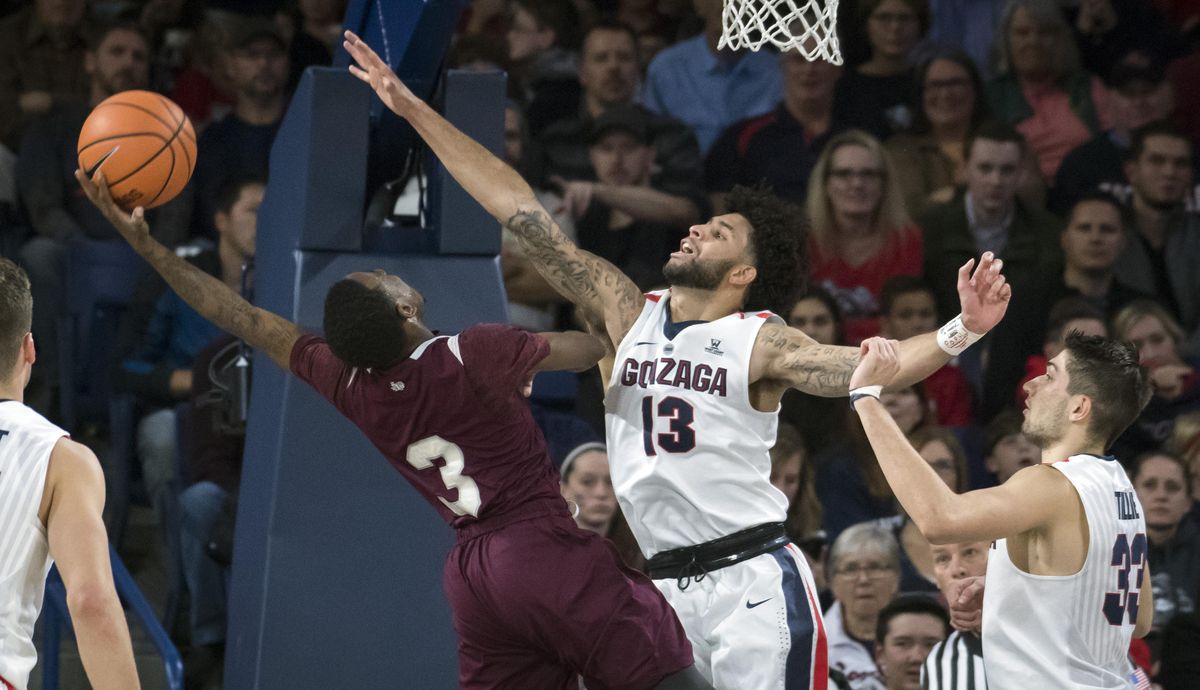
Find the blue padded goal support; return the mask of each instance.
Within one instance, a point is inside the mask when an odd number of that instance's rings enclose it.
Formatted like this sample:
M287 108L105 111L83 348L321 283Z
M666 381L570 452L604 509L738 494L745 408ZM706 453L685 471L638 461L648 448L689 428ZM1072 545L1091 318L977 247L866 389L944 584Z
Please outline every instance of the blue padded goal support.
M234 551L225 681L229 688L449 688L457 685L457 643L441 582L442 562L454 538L451 530L352 424L307 386L260 355L256 357ZM426 296L429 326L450 333L480 322L505 321L505 304L498 263L499 227L443 173L429 188L430 227L393 230L424 235L406 254L363 254L363 207L373 189L369 170L379 159L379 132L401 133L387 145L404 147L405 124L390 113L381 113L370 90L340 67L306 71L272 149L269 185L259 215L255 302L319 333L326 289L349 272L381 268L401 276ZM414 84L441 85L436 71L464 0L352 0L346 23L378 47L386 26L393 65ZM450 75L443 88L446 116L496 152L502 147L503 75Z

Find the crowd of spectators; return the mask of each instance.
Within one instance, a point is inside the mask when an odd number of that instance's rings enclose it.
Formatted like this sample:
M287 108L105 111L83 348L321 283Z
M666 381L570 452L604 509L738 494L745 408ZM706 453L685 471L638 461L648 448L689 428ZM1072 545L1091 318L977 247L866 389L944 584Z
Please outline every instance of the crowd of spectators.
M839 27L846 65L805 61L799 54L720 50L722 0L475 0L461 21L447 66L508 73L504 158L526 177L569 237L627 272L644 290L662 286L661 266L691 224L721 212L733 185L767 185L807 217L807 287L781 316L822 344L854 345L876 333L901 339L934 329L957 312L956 277L960 265L988 250L1000 256L1014 295L1006 320L982 341L919 385L885 394L885 405L918 450L956 492L996 484L1040 460L1039 450L1020 430L1024 383L1041 373L1071 331L1108 334L1135 343L1154 383L1154 399L1111 451L1128 470L1145 509L1155 598L1154 632L1130 656L1165 688L1186 687L1200 662L1200 384L1200 215L1196 155L1200 9L1179 0L862 0L841 3ZM27 400L55 420L67 391L59 390L59 328L67 305L65 262L75 246L118 241L74 183L75 139L90 108L116 91L155 89L179 102L197 128L200 155L194 178L181 197L154 211L150 223L159 237L239 290L252 287L255 213L263 195L270 147L302 70L332 61L346 0L38 0L1 4L0 37L0 251L26 266L38 306L33 327L40 355ZM933 687L969 687L942 679L950 657L978 660L978 629L951 631L941 605L955 581L984 574L988 544L931 545L898 508L856 418L843 402L787 393L770 478L790 500L787 528L813 564L825 607L832 674L842 688L914 688L923 671ZM112 359L113 390L137 400L137 465L169 544L174 538L191 598L191 618L172 633L189 647L189 687L219 683L229 531L241 462L240 428L212 406L212 374L241 352L155 280L139 286L122 322ZM630 566L641 567L641 555L623 523L607 473L597 377L581 378L577 404L539 413L568 499L578 504L580 526L612 537ZM576 327L572 313L510 240L503 243L502 268L512 322L534 330Z

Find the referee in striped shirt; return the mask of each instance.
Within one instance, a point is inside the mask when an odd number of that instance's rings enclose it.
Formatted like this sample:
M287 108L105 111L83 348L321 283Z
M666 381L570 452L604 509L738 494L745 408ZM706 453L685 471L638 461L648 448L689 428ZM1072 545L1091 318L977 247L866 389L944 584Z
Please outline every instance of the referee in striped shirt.
M959 620L954 619L956 630L944 641L937 644L930 652L922 668L921 675L921 690L986 690L987 684L985 676L980 633L980 620L977 618L964 624ZM948 601L952 601L967 579L985 576L990 542L979 541L954 544L936 545L931 547L935 576L940 590Z

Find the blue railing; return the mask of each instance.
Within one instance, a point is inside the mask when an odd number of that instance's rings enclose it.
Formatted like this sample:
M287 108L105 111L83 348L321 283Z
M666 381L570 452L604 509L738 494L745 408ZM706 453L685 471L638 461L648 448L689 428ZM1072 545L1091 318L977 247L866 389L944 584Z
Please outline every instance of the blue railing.
M155 647L163 662L168 690L183 690L183 666L181 656L160 623L155 613L115 551L110 547L110 557L117 593L128 608L133 612ZM59 656L61 637L64 628L71 630L70 616L67 604L65 587L55 566L51 571L46 581L41 661L43 668L43 690L59 690Z

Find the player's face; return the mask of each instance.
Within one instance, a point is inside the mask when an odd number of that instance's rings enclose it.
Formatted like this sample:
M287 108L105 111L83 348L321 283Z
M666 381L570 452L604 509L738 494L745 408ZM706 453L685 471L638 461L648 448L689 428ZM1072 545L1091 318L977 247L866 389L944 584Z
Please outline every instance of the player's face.
M148 47L140 34L127 30L114 30L109 32L94 54L89 56L87 67L94 81L106 96L125 90L143 88L149 83Z
M885 678L888 690L917 690L921 687L920 678L920 669L933 646L945 639L946 627L940 619L926 613L902 613L889 620L887 633L882 644L876 651L876 661Z
M582 454L573 461L568 478L561 487L564 497L577 503L579 507L577 521L581 527L604 533L613 519L617 506L612 486L607 455L604 451L592 450Z
M831 345L836 343L836 324L834 316L824 302L814 297L810 297L799 300L788 314L787 321L789 326L800 330L820 344Z
M836 599L842 603L848 614L857 617L874 617L897 593L899 586L899 575L897 565L889 561L884 555L873 550L844 555L835 566L831 588Z
M1190 509L1192 504L1185 481L1183 469L1176 461L1161 456L1154 456L1144 460L1133 483L1139 499L1142 505L1147 526L1156 529L1169 529L1178 525Z
M985 463L987 469L997 476L997 481L1002 484L1018 471L1040 463L1040 449L1031 438L1022 433L1016 433L1003 437L997 441L991 454L986 458Z
M848 144L839 147L832 153L828 174L827 193L831 207L836 215L857 216L874 216L882 200L885 172L882 161L870 150L858 145Z
M972 144L965 168L967 187L971 195L973 203L988 213L999 213L1007 209L1014 199L1021 180L1021 151L1018 143L996 141L985 139L977 139Z
M714 217L704 224L692 225L688 234L681 242L679 250L671 254L664 268L664 276L671 286L713 290L720 286L727 275L735 266L749 264L746 254L750 239L751 225L742 215L734 213Z
M1186 140L1172 136L1163 135L1146 137L1141 155L1126 166L1126 172L1135 193L1152 206L1170 207L1182 203L1193 178L1192 154L1190 143Z
M362 283L369 288L381 290L391 299L396 302L402 312L410 313L411 317L419 321L423 319L425 303L423 295L414 289L398 276L386 273L382 268L369 272L359 272L351 273L347 277Z
M1132 324L1125 335L1125 339L1133 343L1138 350L1139 360L1142 366L1152 368L1166 364L1181 363L1181 359L1175 341L1165 327L1160 319L1152 315L1147 315Z
M953 453L947 444L940 440L933 440L919 449L919 454L931 467L952 491L956 491L959 483L958 466Z
M919 425L926 418L926 411L918 394L912 387L892 391L886 391L880 395L880 399L886 409L903 433L909 433Z
M990 542L985 541L959 543L930 546L936 580L940 591L946 596L955 581L971 577L982 576L986 573L987 559Z
M937 327L936 307L932 293L921 290L900 295L893 301L890 311L883 318L883 325L889 337L901 340L932 331Z
M580 83L590 97L604 104L624 103L631 101L637 82L637 52L633 37L624 31L601 29L590 32L583 46L580 67Z
M1041 447L1045 448L1062 438L1066 431L1069 399L1067 363L1069 358L1069 352L1065 350L1048 363L1046 373L1024 384L1027 395L1022 432Z
M1119 210L1111 204L1100 201L1086 201L1075 205L1068 224L1061 236L1061 244L1067 265L1081 271L1089 273L1106 272L1112 269L1124 244L1124 236Z
M788 500L789 506L795 501L800 483L800 477L803 458L802 454L797 452L780 462L772 464L770 483L784 493Z

